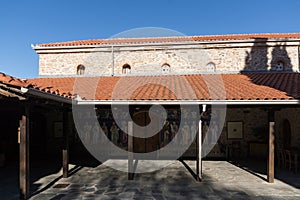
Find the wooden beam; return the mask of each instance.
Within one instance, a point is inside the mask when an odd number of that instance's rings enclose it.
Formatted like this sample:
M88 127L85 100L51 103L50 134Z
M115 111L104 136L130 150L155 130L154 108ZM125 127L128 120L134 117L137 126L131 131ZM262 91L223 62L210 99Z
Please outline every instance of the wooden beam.
M133 172L133 123L134 122L130 121L128 123L128 180L133 180L134 173Z
M29 113L29 109L27 106L25 109L25 113L22 117L20 121L20 144L19 148L20 152L19 159L20 159L19 174L20 194L20 198L23 199L28 199L30 194L29 195L30 187L29 158L29 131L30 131L29 127L29 122L30 118Z
M269 134L268 155L268 159L267 176L267 181L270 183L274 183L274 128L275 122L269 122Z
M68 125L69 121L68 112L69 111L65 110L63 112L63 142L62 157L63 161L62 162L63 174L63 178L67 178L68 177L69 165L69 148L68 129Z

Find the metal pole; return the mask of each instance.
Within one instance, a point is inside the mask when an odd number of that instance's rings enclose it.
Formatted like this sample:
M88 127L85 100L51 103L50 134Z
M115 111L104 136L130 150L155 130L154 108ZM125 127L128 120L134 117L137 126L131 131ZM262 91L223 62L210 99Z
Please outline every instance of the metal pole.
M197 140L196 145L197 143L197 154L196 165L196 169L197 181L202 181L202 125L201 116L199 122L198 127L198 131ZM205 112L206 110L206 105L202 105L202 112Z
M113 46L111 47L112 51L111 49L112 57L112 70L111 75L114 76L114 47Z

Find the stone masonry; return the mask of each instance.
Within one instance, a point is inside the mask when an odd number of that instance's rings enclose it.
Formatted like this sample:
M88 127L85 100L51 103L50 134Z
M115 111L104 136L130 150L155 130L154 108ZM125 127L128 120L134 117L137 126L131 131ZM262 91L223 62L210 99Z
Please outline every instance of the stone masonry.
M122 69L124 65L129 65L131 69L130 74L134 75L143 74L162 74L162 65L167 64L171 67L169 73L232 73L239 73L242 71L276 71L278 63L282 63L284 71L299 71L299 42L284 40L286 41L278 40L267 41L255 40L240 40L236 41L219 41L175 43L141 44L130 45L122 44L115 46L99 46L81 47L79 46L70 48L65 46L54 48L40 47L36 46L35 49L39 56L39 76L76 76L78 65L84 65L85 69L84 75L88 76L109 75L118 75L122 74Z

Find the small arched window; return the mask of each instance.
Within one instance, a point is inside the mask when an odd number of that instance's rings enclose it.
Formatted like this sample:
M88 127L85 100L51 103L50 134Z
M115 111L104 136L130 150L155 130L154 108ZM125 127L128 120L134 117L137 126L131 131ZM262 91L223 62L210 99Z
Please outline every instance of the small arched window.
M283 71L284 69L284 62L280 60L280 62L279 60L276 64L276 71Z
M170 71L170 65L166 63L164 64L163 64L161 68L162 68L162 73L169 73Z
M123 64L122 70L122 74L130 74L131 73L131 69L130 65L126 64L124 66Z
M127 64L125 64L124 66L123 64L122 70L122 74L130 74L131 72L131 66Z
M85 66L81 65L78 65L77 68L77 75L84 75L85 70Z
M206 70L210 72L215 72L216 71L216 67L214 63L213 62L209 62L206 66Z

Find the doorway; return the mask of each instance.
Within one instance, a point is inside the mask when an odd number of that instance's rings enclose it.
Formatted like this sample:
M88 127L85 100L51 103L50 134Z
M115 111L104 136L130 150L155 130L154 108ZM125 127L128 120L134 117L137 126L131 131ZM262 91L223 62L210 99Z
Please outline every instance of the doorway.
M158 149L159 149L159 133L156 133L156 134L152 136L147 138L143 138L135 137L133 139L133 149L134 153L147 153L155 151ZM149 116L149 112L147 111L140 111L133 114L133 122L142 127L144 127L150 124L151 120ZM158 121L156 121L160 118L153 117L155 118L151 119L155 121L151 123L157 123L158 125ZM146 129L144 135L148 135L146 131L149 131L147 130ZM137 131L133 129L133 132Z
M290 149L291 147L291 127L290 123L288 119L285 119L283 122L283 133L282 131L283 145L284 149Z

